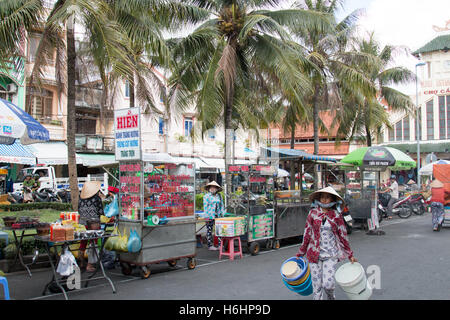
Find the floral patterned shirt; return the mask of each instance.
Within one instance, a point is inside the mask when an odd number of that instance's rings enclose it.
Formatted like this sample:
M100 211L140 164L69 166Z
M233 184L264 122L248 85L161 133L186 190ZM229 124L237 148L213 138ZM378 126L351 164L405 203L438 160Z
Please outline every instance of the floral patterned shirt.
M302 245L300 247L297 256L304 256L304 254L310 263L317 263L319 258L321 246L320 247L322 219L326 218L331 226L331 230L337 243L338 254L337 256L338 260L343 260L346 256L349 258L353 257L353 253L350 247L343 217L335 210L325 210L319 207L311 209L308 215L304 232Z
M204 195L203 200L204 211L205 215L207 215L209 219L213 219L217 217L224 216L225 212L224 204L223 203L220 194L217 194L213 195L213 194L209 192Z

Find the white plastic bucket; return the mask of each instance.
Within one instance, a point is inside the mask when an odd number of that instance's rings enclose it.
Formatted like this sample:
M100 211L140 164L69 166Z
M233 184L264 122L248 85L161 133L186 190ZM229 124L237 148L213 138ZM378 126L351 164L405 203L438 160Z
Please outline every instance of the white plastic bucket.
M355 294L347 292L346 293L350 300L367 300L371 297L372 291L372 289L368 280L367 279L365 289L361 292L359 294Z
M368 283L366 276L365 271L361 264L356 262L352 263L349 262L344 264L336 270L335 277L336 281L343 290L351 300L365 300L369 299L372 293L372 289Z

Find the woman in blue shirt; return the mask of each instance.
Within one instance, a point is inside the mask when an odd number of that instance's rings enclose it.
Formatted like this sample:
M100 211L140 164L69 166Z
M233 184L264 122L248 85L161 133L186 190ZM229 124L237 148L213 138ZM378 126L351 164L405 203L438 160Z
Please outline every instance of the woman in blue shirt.
M207 244L209 250L218 250L218 248L213 246L213 237L212 233L214 224L214 218L224 216L225 208L221 197L219 193L222 189L222 187L214 181L213 181L204 186L207 192L203 198L204 212L208 219L210 219L206 222L207 234Z

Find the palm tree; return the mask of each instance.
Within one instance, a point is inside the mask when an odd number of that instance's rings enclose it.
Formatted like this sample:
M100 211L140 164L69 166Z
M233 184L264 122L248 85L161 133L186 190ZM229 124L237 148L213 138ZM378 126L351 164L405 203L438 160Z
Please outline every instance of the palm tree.
M110 67L120 74L128 76L132 73L133 65L130 61L127 52L128 40L118 24L107 18L111 16L109 7L104 0L57 0L50 13L43 23L44 29L36 54L37 58L34 65L30 81L39 83L43 68L53 59L53 55L56 49L57 54L55 68L59 90L67 90L67 135L69 180L73 207L76 211L78 207L78 185L76 161L75 134L76 123L75 102L76 49L75 42L75 26L81 25L88 30L89 35L95 35L96 43L92 49L103 53L103 64ZM64 33L65 24L65 43L61 37Z
M21 43L24 39L25 32L38 27L41 20L42 8L43 10L42 0L5 0L0 2L0 54L1 52L0 65L0 69L7 69L10 62L23 57L24 53L20 49L22 48Z
M212 17L199 26L185 38L173 40L175 68L173 72L171 98L182 110L192 103L196 106L204 131L220 123L224 124L225 134L225 157L227 186L230 186L228 172L230 137L237 124L245 124L244 114L254 114L259 102L248 99L257 96L254 91L261 92L262 88L257 81L273 81L286 92L288 92L299 105L303 105L301 92L307 92L311 90L308 78L298 69L298 60L302 61L300 52L294 49L289 33L286 32L285 27L294 25L313 26L320 30L328 23L328 15L299 9L275 10L262 9L270 6L275 7L279 1L270 0L262 1L216 0L218 1L187 1L203 9Z
M348 51L348 41L354 28L354 24L361 10L356 10L341 21L336 20L335 15L338 9L343 6L343 0L331 0L321 1L305 0L294 3L294 7L330 15L331 19L326 28L319 29L314 27L294 26L291 30L298 38L299 43L303 46L309 60L315 67L310 69L309 75L312 80L313 93L309 102L312 112L314 143L314 154L319 154L319 130L326 127L321 121L319 114L321 109L339 108L342 104L339 92L341 90L348 90L352 91L358 88L365 93L372 93L371 83L352 65L357 61L366 61L371 58L366 55ZM318 188L318 177L317 166L315 166L315 188Z
M367 146L371 146L375 137L379 137L383 126L391 127L388 114L381 102L384 100L387 105L395 111L411 112L414 105L409 96L391 87L393 85L405 84L415 80L414 73L403 67L391 66L394 58L394 53L403 50L399 47L395 47L388 45L381 48L374 37L373 31L367 39L359 39L354 49L355 51L374 56L377 63L356 65L360 70L365 73L376 89L375 93L371 95L363 95L360 91L347 92L347 105L357 106L353 110L343 107L348 112L341 115L341 124L339 130L340 135L365 142Z

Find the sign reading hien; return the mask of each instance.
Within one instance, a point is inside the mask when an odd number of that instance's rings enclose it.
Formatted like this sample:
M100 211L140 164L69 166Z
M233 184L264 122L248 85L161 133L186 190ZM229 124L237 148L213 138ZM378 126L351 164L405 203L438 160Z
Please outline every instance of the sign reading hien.
M130 108L128 109L115 110L114 114L115 134L115 160L141 160L140 127L140 112L139 108Z

